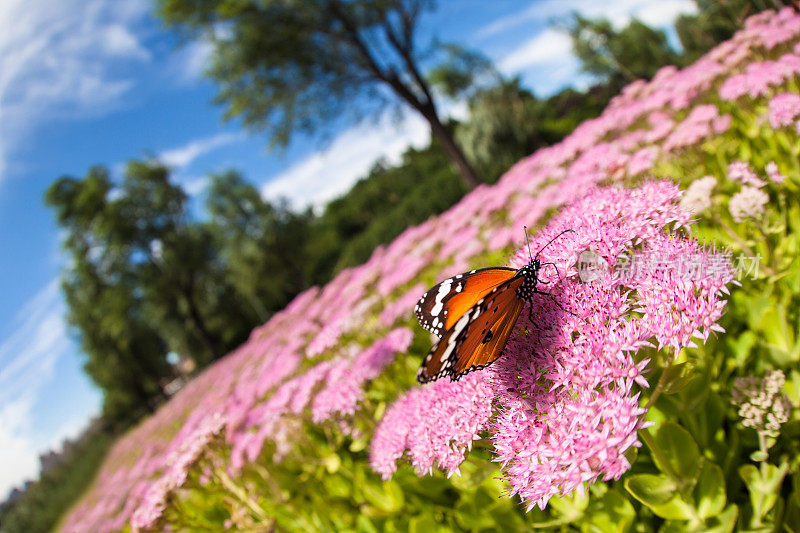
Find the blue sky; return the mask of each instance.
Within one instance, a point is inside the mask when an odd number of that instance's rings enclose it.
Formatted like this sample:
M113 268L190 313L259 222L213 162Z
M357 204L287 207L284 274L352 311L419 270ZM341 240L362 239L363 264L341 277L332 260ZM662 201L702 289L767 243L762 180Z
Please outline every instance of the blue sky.
M150 0L1 0L0 5L0 233L2 296L0 303L0 500L10 488L38 472L38 454L78 433L100 406L100 394L81 373L82 357L64 321L64 307L57 280L65 260L53 214L42 204L43 192L59 175L83 176L92 165L103 164L118 176L127 160L153 154L174 168L174 179L191 194L201 196L207 174L237 168L269 198L286 195L298 206L319 205L343 192L380 157L395 161L407 146L427 144L428 132L422 120L409 116L398 123L387 119L369 124L344 126L325 145L314 139L300 138L280 154L266 152L266 136L244 132L236 123L222 124L222 110L211 102L216 87L202 76L209 48L196 42L177 48L178 39L153 18ZM633 15L652 25L669 25L678 13L694 11L691 0L615 0L598 5L592 0L440 0L436 11L425 16L421 32L483 51L507 75L518 74L540 97L567 85L586 85L587 77L578 75L567 37L547 27L549 20L576 10L623 24ZM448 107L455 116L463 113L463 107L453 102Z

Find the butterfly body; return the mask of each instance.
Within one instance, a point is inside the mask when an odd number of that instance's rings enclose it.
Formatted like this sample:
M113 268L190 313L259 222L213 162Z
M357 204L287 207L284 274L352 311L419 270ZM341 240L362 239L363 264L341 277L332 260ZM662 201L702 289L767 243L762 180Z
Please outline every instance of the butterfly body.
M526 302L530 304L529 312L532 320L534 295L544 295L552 299L560 307L559 303L547 292L540 291L538 285L543 282L538 276L544 266L551 265L558 270L553 262L540 262L538 252L528 264L519 269L503 267L493 267L469 271L444 280L427 291L415 306L415 315L422 326L440 337L421 365L416 378L422 384L447 376L455 380L472 371L484 368L493 362L500 356Z

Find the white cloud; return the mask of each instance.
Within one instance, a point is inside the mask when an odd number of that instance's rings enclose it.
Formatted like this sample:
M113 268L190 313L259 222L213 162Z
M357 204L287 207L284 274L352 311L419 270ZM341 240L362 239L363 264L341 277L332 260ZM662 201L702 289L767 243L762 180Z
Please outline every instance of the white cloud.
M429 127L423 119L415 115L409 115L398 124L385 117L377 124L364 123L343 132L325 149L301 161L282 173L271 178L260 190L265 198L272 199L282 196L288 197L294 205L300 207L310 205L319 206L345 192L360 178L365 176L373 164L380 158L385 158L390 162L397 163L409 144L420 148L429 141Z
M690 0L620 0L609 3L599 3L593 0L545 0L531 5L512 15L498 19L488 24L476 33L481 38L489 37L523 24L549 25L552 21L576 11L588 17L606 17L618 29L628 24L632 18L637 18L649 25L664 28L669 26L680 14L696 12L696 5ZM525 79L538 94L547 94L569 84L580 86L586 83L587 79L579 73L580 64L572 53L571 38L564 32L548 26L496 60L499 68L506 75L526 74Z
M27 399L1 406L0 409L0 448L2 452L0 456L0 500L4 500L8 492L25 480L33 478L36 474L39 466L37 454L31 452L33 446L29 437L18 430L27 425L24 419L25 413L30 412L30 403Z
M633 16L650 26L664 27L667 24L671 24L680 14L697 14L697 5L692 0L661 0L658 2L649 2L633 12Z
M6 166L16 147L20 146L36 129L55 117L98 114L115 107L134 84L126 70L130 65L150 61L150 54L132 30L151 6L148 0L134 0L123 2L108 2L104 0L1 0L0 5L0 180L5 174Z
M650 25L663 27L671 24L678 15L684 13L696 13L697 8L693 0L616 0L612 2L598 2L594 0L534 0L523 9L510 15L494 20L476 32L478 38L485 39L519 26L536 23L547 24L556 19L567 16L574 11L589 17L606 17L617 27L625 25L633 16Z
M40 453L59 443L66 437L75 436L86 422L86 417L76 414L53 431L45 431L32 425L33 406L42 389L55 379L54 368L59 359L69 353L70 345L63 318L64 308L59 291L58 281L54 280L46 286L17 313L14 323L17 327L11 335L0 342L0 451L0 501L6 492L26 479L36 477L39 468L38 457Z
M201 193L209 184L209 177L198 177L200 178L195 178L183 180L182 185L183 188L186 193L191 196L195 196Z
M498 68L505 73L515 73L544 64L558 64L570 59L572 55L572 47L570 38L562 32L548 28L525 42L499 61Z
M182 79L187 82L194 82L203 76L210 65L213 51L213 46L210 41L203 39L197 39L186 43L174 53L173 68L178 71Z
M157 156L160 161L176 170L179 170L189 165L199 157L223 146L231 143L242 137L238 134L224 132L210 137L194 140L182 146L164 151Z

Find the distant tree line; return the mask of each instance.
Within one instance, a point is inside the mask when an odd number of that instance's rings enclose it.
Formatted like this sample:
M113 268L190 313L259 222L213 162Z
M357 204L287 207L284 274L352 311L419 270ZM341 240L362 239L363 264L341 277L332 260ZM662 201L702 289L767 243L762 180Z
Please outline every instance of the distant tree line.
M130 161L122 179L114 179L104 167L91 168L83 177L61 177L50 186L45 197L62 229L68 259L62 278L69 322L85 356L84 370L103 392L104 438L121 430L159 405L167 396L169 382L176 377L175 359L191 358L200 369L242 343L254 326L263 323L306 287L327 282L340 269L363 262L377 245L391 241L404 229L452 206L472 187L441 135L453 140L481 182L494 182L510 165L539 148L560 141L585 119L598 115L627 82L650 77L665 64L687 65L718 43L729 38L747 16L780 3L754 0L696 0L698 15L680 17L674 26L682 49L672 49L665 34L635 20L619 30L603 19L586 19L576 14L559 24L569 32L583 69L596 77L598 83L586 91L566 89L547 98L537 98L516 79L501 79L481 57L452 45L434 45L438 60L423 73L432 102L435 93L467 99L471 118L461 123L438 118L443 128L424 149L408 149L398 165L379 162L349 192L326 205L320 213L293 209L284 202L267 200L236 170L211 176L204 209L198 210L184 191L170 180L170 170L155 160ZM352 95L380 95L382 104L393 100L380 83L326 56L341 71L317 68L297 37L287 36L286 46L268 48L278 70L265 74L262 41L283 24L315 24L349 52L348 61L361 61L347 40L360 27L363 40L380 31L383 46L394 46L389 36L416 21L429 2L324 1L212 2L205 0L160 0L164 19L191 34L210 33L216 60L210 74L220 83L220 98L231 116L241 116L250 127L266 130L274 144L287 144L294 132L318 132L336 116L313 113L327 103L325 93L303 94L317 86L311 75L326 77L323 86L341 101L364 102ZM75 483L41 479L13 504L0 509L0 531L47 531L82 490L108 444L95 439L99 445L79 447L58 471ZM422 77L416 56L399 55L386 73L418 84L411 63ZM346 10L330 32L318 17L322 8ZM280 86L282 72L301 71L300 86ZM272 19L252 10L271 8L280 16ZM393 19L390 31L378 17L383 13ZM412 92L423 102L425 92L419 84ZM358 117L376 110L368 107L353 111ZM221 25L216 10L224 10L227 26ZM291 13L280 6L296 7L298 20ZM349 28L345 21L359 21L360 26ZM212 31L228 28L216 37Z

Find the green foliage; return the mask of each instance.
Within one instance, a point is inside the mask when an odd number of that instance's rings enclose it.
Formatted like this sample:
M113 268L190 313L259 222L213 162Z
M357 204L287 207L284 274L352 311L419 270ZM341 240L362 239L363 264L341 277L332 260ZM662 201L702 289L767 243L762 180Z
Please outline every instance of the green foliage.
M465 190L442 151L434 144L422 150L410 149L404 154L402 164L392 167L379 163L375 165L368 176L360 181L345 195L329 203L315 224L314 246L324 240L334 239L340 245L335 254L330 254L327 262L314 257L314 247L311 252L312 264L328 270L316 270L314 280L328 280L332 273L348 266L354 266L365 261L378 245L389 242L407 227L425 220L429 217L444 211L458 201L464 194Z
M680 56L668 45L665 32L650 27L635 19L621 30L616 30L608 20L603 18L591 20L575 12L566 28L572 39L574 53L582 63L582 70L595 75L604 80L623 80L630 82L640 78L650 79L661 66L679 64Z
M236 291L236 297L241 299L262 322L286 305L290 299L308 286L305 268L306 259L300 251L306 247L310 231L309 227L312 217L310 212L294 213L285 202L273 205L263 199L255 187L233 170L223 174L212 176L207 198L206 209L210 217L206 228L218 251L223 270L222 274Z
M69 267L64 271L62 284L68 306L68 321L75 329L87 358L85 368L90 377L104 392L104 414L110 419L125 423L137 417L142 406L153 409L164 396L162 388L175 374L166 361L166 354L171 351L204 365L232 349L245 338L259 318L241 304L233 286L226 282L224 266L219 260L208 227L189 222L185 193L170 183L167 169L153 162L131 162L119 187L114 187L105 169L93 168L83 180L67 177L58 180L47 190L46 201L56 212L59 224L65 231L64 246L70 257Z
M613 83L594 86L584 93L569 88L541 100L522 87L520 78L515 78L478 92L469 99L470 119L456 127L456 138L468 157L489 182L494 182L504 172L522 158L540 148L560 141L584 120L597 116L606 106L612 97L618 93L620 87Z
M114 440L116 434L100 429L85 434L63 458L61 462L50 469L28 487L18 499L0 508L0 530L4 533L44 533L52 530L59 519L86 489Z
M444 54L440 64L434 67L428 72L427 77L430 83L445 95L451 98L467 97L480 87L479 82L492 81L496 84L499 80L499 75L495 70L490 60L481 54L467 49L459 45L446 43L437 46Z
M63 274L62 285L68 307L68 321L77 331L83 352L88 356L84 368L93 381L108 394L104 397L104 413L111 419L125 420L137 416L142 408L154 409L157 397L161 394L160 382L169 372L165 359L166 345L144 315L143 302L135 281L124 269L130 255L130 243L135 239L137 228L121 214L126 212L119 203L111 199L113 186L105 169L92 168L83 180L66 177L59 179L47 191L46 202L55 209L59 225L66 230L64 245L70 256L71 266Z

